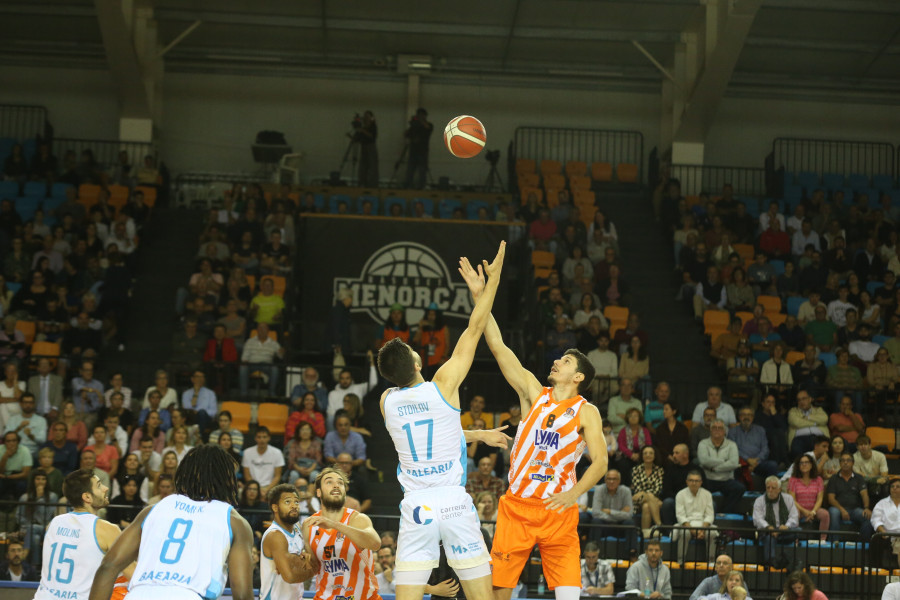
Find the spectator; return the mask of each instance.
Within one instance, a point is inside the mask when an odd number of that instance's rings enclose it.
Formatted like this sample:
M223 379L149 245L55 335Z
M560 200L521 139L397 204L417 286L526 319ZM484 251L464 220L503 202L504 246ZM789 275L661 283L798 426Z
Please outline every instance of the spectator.
M103 425L107 431L106 438L109 445L114 446L120 458L124 456L129 446L129 438L127 433L119 424L119 419L117 415L108 415L103 421ZM87 441L88 446L94 444L95 440L93 434Z
M574 328L580 330L587 326L590 319L594 318L598 319L601 329L608 329L609 325L599 306L595 299L595 294L590 292L582 294L580 304L573 317L573 324ZM584 280L590 282L589 278Z
M14 430L4 434L4 441L5 451L0 457L0 499L15 500L26 491L26 486L33 463L32 456L20 442L21 438Z
M336 468L344 472L350 483L347 488L347 507L356 509L362 512L368 511L372 503L365 480L363 478L356 476L356 469L353 468L353 457L347 453L342 453L337 456L335 464Z
M146 479L146 475L142 472L139 455L132 453L125 456L123 460L123 466L119 469L117 474L113 481L112 489L109 494L112 496L117 496L122 493L122 489L128 477L135 478L138 484L140 495L140 490L144 480ZM141 496L141 499L146 502L148 498Z
M792 544L796 539L796 534L799 530L799 515L793 499L790 495L781 492L781 484L778 478L770 475L766 480L766 493L760 496L754 501L753 512L753 524L759 530L763 546L763 564L780 569L788 566L792 561L782 554L776 558L777 545Z
M188 437L189 435L187 427L183 425L180 425L172 428L172 443L170 446L163 448L162 453L164 455L171 451L175 453L180 463L186 455L193 447L187 444Z
M745 270L740 267L736 267L731 273L731 280L725 288L727 301L726 305L729 311L751 311L756 303L756 296L752 287L747 280Z
M78 460L78 449L75 443L68 440L67 437L68 428L64 422L55 422L51 428L50 439L41 445L41 449L50 449L53 453L53 466L61 471L63 475L67 475L77 468Z
M311 482L315 480L323 463L322 448L321 441L315 436L312 426L307 422L300 422L295 429L290 441L286 444L284 451L288 474L288 482L294 484L299 477Z
M313 430L316 437L320 438L324 438L326 434L326 430L324 416L318 409L318 401L316 396L313 392L309 391L303 394L303 398L297 404L300 409L291 413L285 426L285 436L289 438L293 437L294 429L301 423L309 423Z
M189 316L184 321L183 330L175 333L172 338L169 362L174 368L189 370L201 367L207 346L206 337L199 332L199 319L195 316ZM194 302L203 303L202 298Z
M894 323L892 331L893 331L894 336L884 342L883 347L889 352L890 358L890 362L895 365L900 365L900 320Z
M111 479L115 477L118 468L119 458L119 452L115 445L111 443L107 443L107 431L105 425L99 424L93 428L93 444L86 446L85 450L91 450L95 453L96 459L96 467L108 473Z
M720 367L725 367L728 360L737 356L738 344L744 339L741 333L742 325L742 320L736 317L730 320L729 330L718 335L713 341L710 354L718 363Z
M62 351L70 357L73 362L81 358L95 358L101 349L102 343L102 335L100 331L92 327L89 314L85 311L81 311L73 320L72 326L65 334L62 345Z
M307 366L303 370L301 377L301 383L295 385L291 393L291 401L294 407L301 411L304 410L305 396L308 393L312 393L317 403L315 410L322 411L326 409L328 404L328 391L320 379L319 373L317 369L311 366ZM323 433L320 437L324 437Z
M51 372L51 364L48 358L40 358L37 363L37 374L29 378L27 384L27 390L33 394L37 403L36 412L44 416L51 421L55 420L63 400L63 382L60 376Z
M825 594L816 588L809 576L804 571L795 571L790 574L785 583L784 592L777 600L828 600Z
M757 388L756 383L759 377L760 365L751 354L749 342L743 339L738 342L735 356L727 359L725 363L729 389L732 394L740 392L746 395L755 396Z
M733 570L726 575L725 581L720 587L718 592L705 596L705 600L745 600L747 596L743 575L739 571Z
M656 449L652 446L647 446L641 449L641 464L634 466L631 479L632 501L636 508L635 512L641 512L641 525L644 538L649 538L651 525L659 526L662 524L660 511L662 503L662 493L664 477L664 470L659 464Z
M282 453L275 448L268 446L271 438L268 428L264 426L259 426L256 431L255 436L256 445L248 448L244 451L242 460L243 474L244 481L248 482L252 480L259 483L261 496L265 496L269 489L280 482L284 461Z
M0 428L5 432L7 424L13 415L20 414L20 408L19 403L21 396L25 393L26 387L25 381L19 381L18 368L14 361L8 361L4 367L5 379L0 382Z
M871 505L865 479L854 471L854 457L850 452L845 452L840 455L840 470L833 476L829 480L826 491L829 508L830 527L831 531L839 531L842 521L851 521L856 527L863 541L867 543L873 534ZM840 541L839 537L834 541Z
M423 374L428 380L449 357L449 332L444 320L443 313L433 301L427 308L424 316L419 322L411 344L419 353L422 363ZM362 398L362 394L357 394Z
M362 435L351 430L350 418L342 414L338 414L334 421L334 430L327 433L324 442L324 459L327 466L335 462L340 454L346 453L352 457L352 467L358 467L366 462L366 445Z
M848 450L852 452L856 450L856 442L859 436L865 433L866 426L860 414L853 412L852 401L851 396L845 395L841 398L839 411L831 414L828 423L829 429L832 436L841 436L848 445Z
M506 485L503 479L493 476L492 472L494 465L490 457L484 456L478 462L477 467L477 471L469 474L466 484L466 490L474 499L477 494L484 491L488 491L492 493L498 498L502 497L506 489Z
M790 350L797 351L802 351L806 343L806 335L802 327L799 325L795 316L788 314L784 322L777 327L776 331Z
M394 576L395 558L395 550L390 546L382 546L377 552L377 560L381 567L381 571L376 576L377 588L380 594L395 594L395 589L396 581Z
M781 337L772 327L771 322L767 317L763 317L758 320L757 331L749 335L748 341L753 352L753 357L760 365L769 359L772 348L777 343L781 341Z
M702 580L691 594L689 600L699 600L700 598L709 596L715 593L727 584L727 580L730 574L734 572L732 558L725 554L721 554L715 558L715 574L708 577Z
M233 446L239 453L243 448L244 442L243 433L238 429L232 427L232 414L228 411L221 411L217 416L218 429L211 432L207 442L211 444L216 444L220 435L224 433L230 434ZM291 434L287 437L293 437Z
M725 286L721 283L718 268L712 265L707 268L706 278L703 282L698 282L693 299L694 316L698 319L702 319L703 313L707 310L725 310L727 302L727 294Z
M217 441L219 446L223 448L235 461L234 466L235 475L239 478L241 477L241 470L242 456L241 452L234 447L232 437L228 432L222 432L219 436Z
M827 319L826 313L826 309L821 303L814 308L815 318L807 323L804 327L808 342L813 345L819 350L823 352L830 352L838 343L837 336L838 326L832 321Z
M672 533L672 540L678 542L678 562L683 565L686 559L689 541L693 539L706 543L707 554L710 562L715 554L717 534L717 529L686 529L699 527L704 528L712 527L714 523L714 506L711 493L702 487L703 478L699 470L691 470L686 479L686 487L678 492L675 497L676 523L685 529L675 529Z
M642 389L642 396L646 398L650 396L649 366L649 357L646 350L643 346L639 335L632 336L626 351L622 354L619 365L619 377L639 381Z
M882 486L887 483L888 469L886 458L882 452L871 449L871 439L866 435L860 435L857 439L857 451L854 455L854 471L865 478L870 496L874 501L884 496Z
M644 425L642 414L640 408L629 408L626 412L626 424L618 434L617 444L619 449L623 454L621 469L627 470L627 478L623 478L623 484L631 485L631 473L634 467L641 462L641 452L643 448L652 444L651 437L649 431Z
M609 349L610 339L608 332L600 332L596 338L597 347L587 352L587 357L595 369L595 379L591 387L592 395L596 402L601 403L609 399L611 395L618 389L618 356Z
M616 435L622 430L626 423L626 416L629 409L635 408L641 411L642 405L640 399L632 396L633 390L633 381L627 378L620 381L620 385L619 394L610 399L608 409L608 421L613 427L613 431Z
M350 420L351 426L351 431L358 433L364 437L364 441L370 439L372 434L369 420L363 408L360 398L354 394L347 394L344 398L344 408L337 414L343 414Z
M771 357L762 364L759 380L762 385L766 386L766 391L770 390L779 395L786 393L791 389L794 383L791 368L784 358L785 352L785 347L782 342L778 342L771 346Z
M707 398L706 402L701 402L696 405L692 415L692 419L696 424L702 420L704 411L708 406L716 411L716 418L722 420L726 426L731 427L737 423L734 411L731 405L722 402L722 391L720 387L713 386L707 389Z
M281 296L274 293L274 279L271 277L263 277L260 284L260 292L251 300L248 313L249 318L257 323L257 326L263 323L271 327L282 322L285 305L283 298Z
M143 425L151 412L156 412L160 422L160 426L163 432L167 431L172 427L171 414L169 410L161 409L161 398L159 390L154 390L149 393L148 400L149 407L141 410L139 414L138 421L139 426Z
M657 426L653 435L654 444L664 462L672 462L674 449L677 445L682 444L686 445L690 443L690 433L686 426L679 419L679 412L677 407L672 401L667 401L663 403L663 413L664 421Z
M665 465L662 496L661 517L663 522L668 525L676 524L676 507L675 499L678 492L685 488L688 474L697 468L690 461L689 447L685 444L679 444L674 447L670 461Z
M829 302L827 309L827 318L831 321L838 327L844 327L847 323L846 312L851 309L855 310L855 306L849 302L849 288L845 285L841 285L838 289L838 298Z
M242 397L247 397L248 393L250 370L259 371L268 376L268 390L269 396L277 396L279 373L279 367L275 363L275 359L284 357L284 350L276 340L270 338L268 325L261 321L257 327L257 336L251 338L246 341L243 348L239 373L240 391Z
M876 352L880 349L879 345L871 341L871 336L872 330L869 324L865 323L859 323L859 334L856 340L848 342L848 350L851 356L865 363L870 363L874 361L876 356Z
M238 354L234 339L226 336L226 328L224 324L218 322L213 329L213 337L206 341L206 347L203 357L203 362L207 364L214 378L216 388L223 391L228 383L229 368L238 362Z
M554 321L554 328L547 331L545 342L546 353L545 358L547 363L551 363L561 357L567 349L576 347L578 342L577 337L574 332L570 330L570 322L567 316L556 314Z
M165 433L161 426L161 413L156 410L148 410L145 420L141 426L133 432L129 449L132 452L140 448L142 440L152 440L153 444L153 450L156 452L161 452L165 446ZM169 415L164 410L162 414Z
M898 366L891 361L889 351L885 348L879 348L875 355L875 362L867 365L866 374L866 379L870 388L869 395L880 406L885 406L889 411L894 412L894 425L896 425L896 409L887 405L896 402L897 397L896 384L900 378L898 374ZM851 411L852 409L852 397L851 399Z
M744 407L739 410L739 426L730 429L727 434L728 439L736 444L741 465L747 467L749 472L764 478L777 473L779 469L777 462L769 459L770 451L768 440L766 436L766 430L761 426L754 423L754 416L753 409L749 407Z
M498 499L496 495L490 491L483 491L475 495L474 503L481 525L482 532L487 533L489 538L493 538L495 532L498 508Z
M131 410L124 408L125 400L124 394L120 391L115 391L107 396L107 405L100 410L98 414L98 418L104 421L109 416L117 416L119 425L130 435L136 425L136 420Z
M788 413L788 423L789 427L788 440L791 457L807 452L814 447L816 437L827 436L827 428L828 416L822 408L812 406L812 399L807 391L801 389L797 394L797 406L790 409Z
M842 348L837 348L835 352L837 363L828 368L828 374L826 378L826 386L831 388L835 405L838 405L843 394L850 394L857 409L861 408L862 400L861 390L865 385L860 370L849 363L849 352Z
M218 413L218 406L215 392L205 386L205 375L202 370L198 369L192 373L191 379L192 387L183 393L181 402L182 408L194 417L197 425L201 431L206 431L213 418Z
M60 497L50 490L47 474L42 469L36 469L28 485L28 491L19 498L20 503L16 510L16 520L19 525L20 532L24 539L24 545L29 561L37 567L41 562L41 548L46 530L57 511L56 504Z
M829 479L840 470L840 457L846 450L846 443L843 437L839 435L832 435L826 460L819 471L827 487Z
M890 482L889 496L882 499L876 504L872 513L871 522L875 532L883 534L900 534L900 479L895 479ZM891 536L883 538L873 538L873 545L876 544L875 540L881 540L876 545L890 544L892 552L898 557L898 563L900 563L900 537Z
M614 591L615 575L608 560L599 560L600 549L596 542L587 542L584 547L581 563L581 596L612 596Z
M262 499L260 492L260 485L257 481L245 479L245 484L240 498L238 507L242 516L247 520L253 531L257 542L261 539L262 533L265 528L263 524L270 512L270 510Z
M148 499L147 504L152 506L158 503L166 497L174 493L174 477L169 474L159 474L155 488L156 494L152 497Z
M30 454L34 455L47 438L47 422L45 418L35 413L35 397L30 392L26 392L20 396L19 405L19 414L13 414L6 423L6 432L15 432L19 434L22 445Z
M121 487L121 494L113 498L110 502L111 505L118 505L107 509L106 519L124 529L130 525L138 515L145 505L139 494L139 485L136 477L125 477Z
M41 575L40 571L25 560L27 552L22 543L17 541L10 541L7 546L6 556L6 560L0 567L0 581L25 581L36 582L40 581Z
M815 345L808 343L803 347L804 358L793 365L792 378L799 389L804 389L811 393L815 394L824 385L827 374L827 369L822 361L817 358L817 349Z
M591 512L593 521L600 525L593 531L598 540L609 535L621 538L623 533L626 538L630 552L637 549L637 537L634 527L632 494L627 486L621 485L621 476L618 470L609 469L605 477L605 483L594 488L593 503Z
M792 474L788 482L788 492L794 500L799 516L800 522L813 525L814 521L818 521L819 528L822 533L820 537L821 541L826 541L826 533L829 529L830 519L828 511L823 507L825 486L822 478L818 476L817 468L813 457L801 455L796 458L793 467Z
M148 387L145 393L142 408L146 409L151 407L150 398L151 393L155 391L160 395L160 401L158 407L159 410L167 409L171 406L177 404L178 400L175 389L169 387L168 373L165 370L161 369L156 371L155 376L155 385Z
M334 358L334 367L340 369L337 384L328 396L326 415L326 427L334 424L334 416L343 406L343 400L346 395L352 393L362 399L378 384L378 377L373 354L370 350L367 354L367 360L369 364L369 376L367 382L355 383L351 371L346 368L341 368L345 363L342 355L336 352Z
M652 599L672 599L671 575L668 567L662 561L662 550L661 543L657 540L649 540L646 545L645 553L639 556L637 560L628 569L626 575L626 590L638 589L643 590L645 597Z
M788 424L785 414L778 409L775 396L771 394L766 394L763 399L754 417L754 423L762 427L766 432L771 458L781 466L788 460L787 442Z
M710 429L712 422L716 419L715 410L708 407L703 410L703 418L701 422L695 422L690 432L691 436L691 452L694 457L698 455L699 444L710 437Z
M720 419L715 419L710 426L710 437L699 444L697 462L704 471L705 487L712 492L719 491L725 496L721 511L728 513L738 512L738 506L741 497L746 490L745 486L734 478L734 472L740 465L737 445L732 441L726 438L726 426Z
M61 408L61 415L59 420L67 426L67 440L74 442L80 452L86 444L87 436L88 438L86 424L77 415L74 402L68 399L63 401Z

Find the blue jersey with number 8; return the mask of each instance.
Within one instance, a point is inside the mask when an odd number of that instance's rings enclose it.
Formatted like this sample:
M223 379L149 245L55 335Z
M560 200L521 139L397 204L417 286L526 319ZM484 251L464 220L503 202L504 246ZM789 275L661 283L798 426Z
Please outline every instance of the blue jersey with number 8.
M465 485L467 461L465 440L460 422L460 411L447 403L433 382L424 382L412 387L392 389L385 398L384 407L386 427L393 440L399 459L397 477L405 493L428 488Z
M204 598L212 600L220 596L225 587L227 562L232 540L231 521L231 506L221 501L194 501L182 495L172 495L163 499L153 507L142 524L141 541L136 568L130 582L129 591L144 586L175 586L190 590Z

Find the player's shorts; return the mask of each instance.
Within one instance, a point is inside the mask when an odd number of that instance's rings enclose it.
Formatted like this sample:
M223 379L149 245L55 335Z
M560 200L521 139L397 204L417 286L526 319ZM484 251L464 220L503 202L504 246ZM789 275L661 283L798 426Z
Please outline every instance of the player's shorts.
M119 576L116 580L110 600L122 600L126 595L128 591L128 581L125 577Z
M140 585L130 590L126 596L127 600L158 600L162 598L166 600L201 600L200 595L192 590L180 586L174 585L165 586L163 585Z
M427 488L407 493L400 505L401 517L395 571L414 571L436 568L439 562L440 550L439 544L442 540L449 566L456 568L470 568L490 562L490 555L485 544L476 510L471 498L462 486Z
M522 499L507 493L500 499L492 550L493 586L503 588L515 588L525 565L536 543L541 555L543 571L549 587L568 586L581 586L580 544L577 530L579 515L577 506L568 507L562 514L546 509L541 499Z

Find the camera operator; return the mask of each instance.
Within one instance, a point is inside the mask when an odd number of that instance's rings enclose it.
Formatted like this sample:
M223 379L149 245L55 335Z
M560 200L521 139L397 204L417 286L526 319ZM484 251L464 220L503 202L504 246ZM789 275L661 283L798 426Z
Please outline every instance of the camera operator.
M361 187L377 187L379 180L377 147L376 149L377 127L373 112L367 110L363 115L362 120L358 128L355 127L354 140L359 144L360 152L358 180Z
M433 124L427 120L427 110L419 107L415 115L411 117L408 128L405 134L408 146L408 159L406 181L405 187L409 189L424 189L426 174L428 167L429 141L433 130Z

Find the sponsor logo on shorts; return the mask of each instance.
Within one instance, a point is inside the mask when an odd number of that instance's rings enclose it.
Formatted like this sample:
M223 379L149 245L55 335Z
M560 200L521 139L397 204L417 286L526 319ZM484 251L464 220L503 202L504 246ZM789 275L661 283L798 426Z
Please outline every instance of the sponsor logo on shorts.
M460 554L466 554L470 552L479 552L481 549L481 544L477 542L473 542L466 545L462 545L462 546L454 544L451 545L451 549L452 553L459 555Z
M491 554L499 560L505 561L509 561L511 557L511 553L507 552L506 553L498 551L496 551Z
M559 433L554 431L549 431L542 429L535 429L534 445L536 448L545 450L551 447L554 449L558 449L559 439Z
M441 520L446 520L460 517L466 514L466 512L471 512L469 509L469 505L465 504L461 504L459 505L451 506L442 508L440 516Z
M544 474L534 473L529 477L533 480L543 482L549 482L554 480L554 474Z
M432 522L432 518L433 512L431 508L425 505L417 506L413 511L413 518L414 522L420 525L426 525Z

